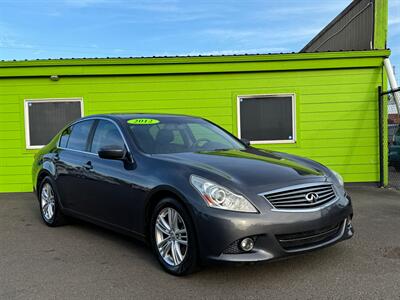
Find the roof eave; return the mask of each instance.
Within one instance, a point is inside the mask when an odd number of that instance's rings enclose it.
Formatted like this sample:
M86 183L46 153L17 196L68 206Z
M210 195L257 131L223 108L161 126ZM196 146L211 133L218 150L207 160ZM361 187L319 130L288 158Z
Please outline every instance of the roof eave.
M56 66L85 66L118 65L147 65L170 64L191 64L214 63L255 62L280 61L301 60L327 59L348 58L387 57L391 54L389 49L383 50L344 51L332 52L295 53L265 54L240 55L220 56L186 56L129 58L88 58L66 59L25 60L21 61L0 61L0 68L19 67L33 67Z

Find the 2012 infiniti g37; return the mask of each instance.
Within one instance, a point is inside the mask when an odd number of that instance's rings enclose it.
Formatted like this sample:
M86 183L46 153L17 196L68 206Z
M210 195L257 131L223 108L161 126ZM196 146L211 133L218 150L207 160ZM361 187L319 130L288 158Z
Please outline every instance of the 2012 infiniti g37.
M149 241L161 265L169 272L176 275L188 274L195 269L199 262L212 261L249 262L275 259L324 247L349 238L353 235L351 199L344 190L341 175L314 161L283 153L255 149L214 124L203 119L187 116L152 114L122 114L118 115L98 115L82 118L72 123L55 136L51 142L36 154L33 166L33 176L34 188L39 200L41 216L46 225L53 226L64 224L68 215Z

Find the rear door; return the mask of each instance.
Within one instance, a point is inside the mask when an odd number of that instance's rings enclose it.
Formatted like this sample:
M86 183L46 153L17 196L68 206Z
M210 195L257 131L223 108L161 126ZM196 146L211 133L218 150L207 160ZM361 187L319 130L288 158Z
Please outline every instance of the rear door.
M56 163L57 172L56 183L60 194L62 205L66 208L71 209L78 212L82 212L82 204L89 193L85 184L88 168L85 162L89 161L93 154L87 151L89 138L95 121L93 120L85 120L74 124L64 131L60 139L60 143L58 149L57 148Z

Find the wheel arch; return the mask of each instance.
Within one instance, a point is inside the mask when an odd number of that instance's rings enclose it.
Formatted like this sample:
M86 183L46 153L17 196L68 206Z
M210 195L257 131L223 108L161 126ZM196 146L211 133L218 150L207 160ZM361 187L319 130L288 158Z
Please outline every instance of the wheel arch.
M176 189L170 186L159 186L151 191L147 198L145 209L144 227L146 239L149 241L150 235L150 228L151 216L154 209L159 202L164 199L170 197L175 199L181 203L188 213L192 220L191 221L196 231L195 225L193 221L191 210L187 200L183 195L183 194Z
M56 175L56 168L54 164L50 159L46 158L41 162L43 163L39 164L37 174L35 178L33 179L37 182L33 182L34 187L36 188L37 193L41 182L43 181L44 177L49 176L54 179Z
M43 181L45 177L50 176L51 176L51 173L46 169L42 169L38 174L35 185L36 189L36 193L39 198L39 190L40 186Z

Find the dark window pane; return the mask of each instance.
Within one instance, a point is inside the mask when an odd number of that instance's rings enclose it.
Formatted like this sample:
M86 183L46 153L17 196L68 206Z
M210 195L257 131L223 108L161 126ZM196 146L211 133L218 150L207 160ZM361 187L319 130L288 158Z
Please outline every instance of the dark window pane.
M124 147L124 142L122 137L119 131L115 125L111 122L103 120L100 120L98 124L94 134L91 148L91 152L98 153L99 149L105 146L111 146L111 145L115 146Z
M86 151L87 140L88 138L91 127L94 121L92 120L87 120L89 121L84 121L77 123L72 126L72 131L69 138L67 145L67 148L76 150L85 151Z
M240 99L240 115L241 137L251 141L262 141L285 140L293 140L293 132L292 101L292 97L289 96L285 97L268 97L250 98Z
M63 148L66 148L67 146L68 141L70 136L72 127L70 127L66 129L62 134L60 138L60 141L59 146Z
M47 102L33 101L28 103L29 127L29 131L30 145L33 146L45 145L67 124L76 119L81 117L81 102Z

